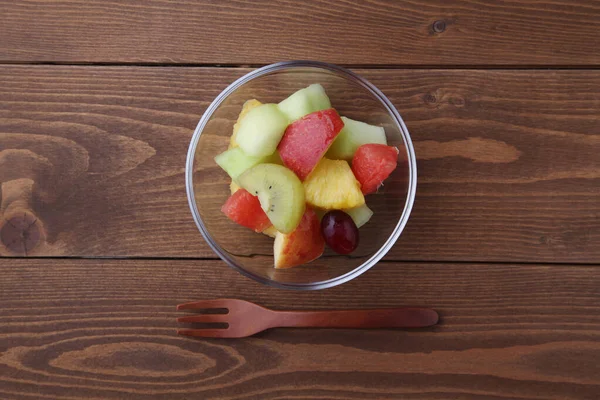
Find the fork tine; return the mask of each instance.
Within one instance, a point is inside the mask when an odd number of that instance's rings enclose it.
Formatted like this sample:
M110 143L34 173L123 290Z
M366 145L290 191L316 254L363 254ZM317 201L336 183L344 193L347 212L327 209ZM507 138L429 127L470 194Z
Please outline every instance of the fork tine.
M214 299L212 300L204 300L185 303L178 305L176 309L179 310L204 309L217 308L229 308L230 302L226 299Z
M228 322L228 314L199 314L197 315L190 315L177 318L177 322L186 323L191 323L195 322L202 323L224 323Z
M198 337L215 337L213 338L221 337L225 338L226 337L233 337L228 331L227 329L178 329L177 334L185 336Z

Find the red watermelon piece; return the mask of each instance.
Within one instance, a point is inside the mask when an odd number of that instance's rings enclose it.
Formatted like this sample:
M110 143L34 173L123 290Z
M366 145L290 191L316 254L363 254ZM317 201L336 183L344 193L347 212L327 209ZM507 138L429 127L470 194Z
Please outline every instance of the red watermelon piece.
M221 209L224 214L233 221L240 225L250 228L257 232L261 232L272 225L266 214L261 207L258 197L252 195L247 191L243 189L239 189L232 195L228 199Z
M366 144L359 147L353 156L352 165L352 170L356 178L361 184L361 189L364 194L369 194L375 192L378 188L389 176L396 167L399 151L396 147L389 146L381 144Z
M339 115L335 109L331 108L325 110L314 112L305 116L289 125L286 130L278 146L278 151L285 166L290 169L303 181L315 167L326 152L344 125Z

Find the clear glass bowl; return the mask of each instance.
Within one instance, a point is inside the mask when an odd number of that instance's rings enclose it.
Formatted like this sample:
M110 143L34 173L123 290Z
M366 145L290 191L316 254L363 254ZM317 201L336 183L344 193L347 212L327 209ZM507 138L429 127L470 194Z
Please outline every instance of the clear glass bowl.
M350 71L331 64L309 61L292 61L273 64L253 71L237 80L224 90L210 105L198 123L190 144L186 167L186 187L190 207L197 226L209 245L222 260L241 273L262 283L280 288L312 290L335 286L355 278L376 264L392 247L400 235L409 217L416 191L416 162L413 146L407 129L400 115L388 99L372 84ZM327 248L320 258L308 264L289 269L273 269L273 239L234 224L219 210L230 194L229 176L216 165L213 158L227 148L234 124L245 100L255 98L264 103L277 103L295 91L313 83L319 83L324 86L334 108L343 116L384 127L389 145L397 146L400 151L398 166L379 191L366 197L368 206L375 212L370 221L360 229L360 245L352 254L347 256L339 255Z

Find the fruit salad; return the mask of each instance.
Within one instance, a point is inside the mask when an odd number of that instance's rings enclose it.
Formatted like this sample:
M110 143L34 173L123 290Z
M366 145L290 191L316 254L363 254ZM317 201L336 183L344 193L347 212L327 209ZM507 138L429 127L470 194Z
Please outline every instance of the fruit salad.
M233 130L228 149L215 157L215 161L231 178L230 188L231 194L221 210L232 222L274 238L274 268L289 268L309 263L322 255L326 245L339 254L351 254L359 245L359 228L368 222L373 214L367 205L368 195L376 192L383 182L397 166L398 148L387 145L384 128L341 116L333 107L321 84L313 84L292 94L278 104L264 104L255 99L248 100L243 106Z

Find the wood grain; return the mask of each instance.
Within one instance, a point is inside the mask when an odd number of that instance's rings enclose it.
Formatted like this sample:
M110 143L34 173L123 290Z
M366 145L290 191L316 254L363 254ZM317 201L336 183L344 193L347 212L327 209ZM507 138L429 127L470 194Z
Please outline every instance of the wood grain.
M357 70L385 92L401 112L412 135L418 158L419 183L416 202L409 224L388 258L402 260L433 260L597 263L600 259L600 71ZM188 207L184 187L185 156L194 126L209 103L227 84L249 70L245 69L200 68L160 68L5 66L0 68L0 181L2 185L2 224L6 227L7 208L14 203L10 216L29 213L39 232L37 243L0 247L1 255L74 256L215 257L194 226Z
M343 64L410 65L600 65L600 53L594 50L600 47L600 2L591 0L561 0L555 1L521 0L508 2L497 0L435 0L424 2L409 0L326 1L316 0L299 2L291 0L267 1L173 1L161 0L89 1L85 0L57 1L30 0L24 1L1 0L0 5L0 61L11 62L115 63L141 63L261 64L290 59L315 59Z
M213 399L277 399L308 398L333 399L597 399L600 389L600 276L596 267L575 266L407 263L383 263L350 283L326 291L296 292L271 289L246 279L220 261L40 260L4 259L0 261L0 398L5 399ZM190 300L233 296L254 301L276 309L310 309L407 306L434 307L443 318L436 328L416 331L398 330L379 331L275 329L245 340L192 340L176 336L175 305Z

